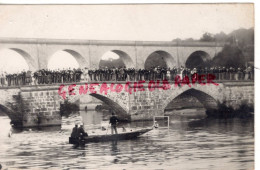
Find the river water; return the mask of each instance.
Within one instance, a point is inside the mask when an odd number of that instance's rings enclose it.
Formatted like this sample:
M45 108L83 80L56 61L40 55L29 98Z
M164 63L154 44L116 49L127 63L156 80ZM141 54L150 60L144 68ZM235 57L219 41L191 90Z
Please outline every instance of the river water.
M74 123L82 121L89 135L94 134L101 133L101 126L107 127L108 114L94 111L84 112L62 120L62 127L55 127L40 129L28 129L21 131L11 129L9 118L4 116L0 117L0 163L4 169L107 169L175 169L179 170L188 169L226 169L231 170L254 169L254 123L253 119L231 119L227 120L213 119L208 119L203 116L199 116L180 114L170 115L170 125L167 129L167 120L158 120L159 124L159 128L153 130L134 140L130 140L113 142L91 143L85 145L85 147L75 147L67 142ZM152 126L153 121L145 121L120 124L118 130L123 126L128 130L132 129ZM10 138L8 136L10 129L13 132ZM103 133L110 133L110 129L103 131Z

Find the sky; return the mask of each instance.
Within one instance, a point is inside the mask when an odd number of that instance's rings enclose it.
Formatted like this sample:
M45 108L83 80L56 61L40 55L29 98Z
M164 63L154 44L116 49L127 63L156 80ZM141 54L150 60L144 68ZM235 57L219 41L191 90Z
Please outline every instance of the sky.
M236 29L243 28L250 28L254 26L254 13L252 4L206 4L202 5L196 4L165 4L163 5L156 4L152 5L0 5L0 37L46 38L73 39L116 40L129 40L170 41L176 38L186 39L187 38L192 38L199 39L204 32L217 33L221 31L228 33Z

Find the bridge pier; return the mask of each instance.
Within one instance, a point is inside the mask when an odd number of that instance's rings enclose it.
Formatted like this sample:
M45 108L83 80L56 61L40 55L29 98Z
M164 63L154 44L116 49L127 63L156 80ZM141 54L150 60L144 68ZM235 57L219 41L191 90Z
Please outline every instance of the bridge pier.
M28 88L22 88L22 90L21 94L27 103L29 104L30 112L25 116L23 124L24 127L45 126L54 126L61 125L60 104L56 95L55 94L56 92L52 90L38 88L33 91L32 92L30 87Z

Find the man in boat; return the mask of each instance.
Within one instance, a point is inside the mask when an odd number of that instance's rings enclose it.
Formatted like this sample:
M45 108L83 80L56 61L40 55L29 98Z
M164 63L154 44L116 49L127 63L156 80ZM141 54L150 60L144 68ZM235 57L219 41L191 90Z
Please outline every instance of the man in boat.
M76 124L72 131L71 136L71 138L77 138L78 136L78 125Z
M86 136L88 136L88 135L85 131L83 126L82 123L78 129L78 134L81 139Z
M117 133L118 135L117 128L118 127L116 127L119 120L118 119L115 115L114 111L112 111L112 115L110 119L110 122L109 122L111 125L111 134L114 134L114 130L116 135Z

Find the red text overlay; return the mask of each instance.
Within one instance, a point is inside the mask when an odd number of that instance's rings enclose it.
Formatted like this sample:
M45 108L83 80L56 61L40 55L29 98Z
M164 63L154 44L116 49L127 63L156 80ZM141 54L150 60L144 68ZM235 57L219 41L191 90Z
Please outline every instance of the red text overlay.
M174 84L172 87L168 81L169 80L161 80L163 81L157 80L150 80L148 84L148 88L144 88L144 83L146 83L146 81L145 80L141 80L137 82L127 82L124 84L116 83L105 83L107 82L99 83L90 83L92 84L85 83L85 85L80 85L78 90L78 94L81 95L89 93L95 94L98 93L103 95L107 95L109 93L114 93L112 92L119 93L123 91L124 91L130 94L131 94L138 91L144 91L147 89L152 92L156 89L168 90L174 87L181 87L186 85L190 87L195 86L195 84L199 84L203 86L208 84L208 85L212 84L216 86L220 85L218 84L213 81L216 77L215 75L211 74L204 75L204 74L201 75L197 74L193 74L191 77L187 76L181 77L177 75L174 80ZM58 94L65 100L67 96L76 95L75 87L77 86L76 84L72 84L67 86L67 89L65 89L65 85L60 85L60 86L58 90ZM94 89L98 86L100 86L99 90Z

